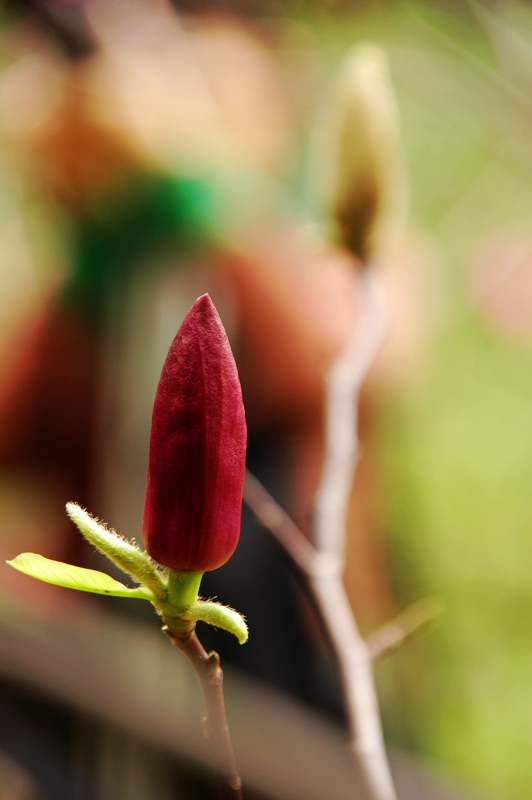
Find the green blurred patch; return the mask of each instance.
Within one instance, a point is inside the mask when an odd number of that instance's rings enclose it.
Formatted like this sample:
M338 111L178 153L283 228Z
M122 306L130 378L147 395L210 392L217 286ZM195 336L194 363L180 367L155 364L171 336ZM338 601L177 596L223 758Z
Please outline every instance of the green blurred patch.
M389 539L397 592L403 604L423 594L438 594L444 598L447 611L443 626L398 659L399 681L410 701L402 707L410 717L407 727L411 738L426 754L444 761L461 774L509 797L528 797L532 771L529 754L532 737L532 685L530 678L532 667L532 491L532 350L502 341L473 316L447 335L434 354L431 371L422 389L413 392L403 404L388 401L382 411L380 437L381 466L383 470L383 516ZM394 735L401 739L400 721L394 720Z

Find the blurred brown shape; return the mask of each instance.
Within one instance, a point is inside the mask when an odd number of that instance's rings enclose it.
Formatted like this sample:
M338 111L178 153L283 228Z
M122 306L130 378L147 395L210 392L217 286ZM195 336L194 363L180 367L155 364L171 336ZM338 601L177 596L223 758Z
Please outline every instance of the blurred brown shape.
M90 423L94 410L95 393L94 368L96 344L86 323L71 309L54 304L44 309L20 344L11 348L12 363L1 386L0 399L0 466L5 469L35 472L42 471L47 478L54 476L66 495L79 496L82 502L87 497L88 475L86 456L91 444Z
M118 133L94 116L90 100L91 96L84 64L72 69L67 82L62 102L52 117L40 127L31 147L32 164L39 187L47 195L61 200L68 208L68 213L77 215L91 195L103 193L115 184L119 183L128 170L138 166L141 161L139 154L123 133Z
M166 640L157 630L109 615L100 609L70 620L64 618L60 627L54 620L43 621L32 614L16 612L12 607L0 603L0 676L8 680L14 677L38 691L111 726L126 743L134 737L199 764L209 763L199 721L202 705L194 674L184 659L178 659ZM228 668L225 677L228 715L245 785L252 791L276 800L367 800L367 794L346 747L342 728L328 718L293 699ZM453 789L404 755L395 752L392 757L392 767L400 800L466 800L470 795ZM115 772L116 778L124 782L128 777Z
M0 750L0 800L38 800L42 797L32 777L19 765L12 759Z

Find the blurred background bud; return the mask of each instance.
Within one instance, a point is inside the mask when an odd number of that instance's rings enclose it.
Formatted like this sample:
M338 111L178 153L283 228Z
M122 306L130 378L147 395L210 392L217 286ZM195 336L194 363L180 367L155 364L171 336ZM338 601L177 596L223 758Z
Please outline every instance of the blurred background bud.
M331 89L329 97L322 110L317 135L320 146L316 151L317 168L320 172L322 198L333 223L335 238L365 262L375 259L380 260L396 248L404 228L406 211L406 186L399 141L399 122L395 90L392 85L387 56L381 48L370 43L357 45L349 52Z

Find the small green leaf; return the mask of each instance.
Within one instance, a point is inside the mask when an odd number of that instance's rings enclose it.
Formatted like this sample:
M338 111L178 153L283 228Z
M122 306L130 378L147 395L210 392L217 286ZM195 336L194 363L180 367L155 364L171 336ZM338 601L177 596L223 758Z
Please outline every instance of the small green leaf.
M38 554L30 553L22 553L12 560L5 563L25 574L48 583L72 589L106 595L137 598L152 601L156 600L155 596L149 590L144 587L129 588L102 572L70 565L65 563L48 559Z

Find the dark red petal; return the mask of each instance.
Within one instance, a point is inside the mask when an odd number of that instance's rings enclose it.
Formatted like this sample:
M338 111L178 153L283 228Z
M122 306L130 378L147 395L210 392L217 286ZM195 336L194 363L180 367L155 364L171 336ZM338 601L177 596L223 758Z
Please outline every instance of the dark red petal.
M221 566L233 553L239 537L241 504L246 444L246 426L241 390L235 363L225 331L210 297L206 293L196 301L182 323L167 355L155 397L152 421L147 488L143 520L143 536L148 553L161 564L176 569L207 571Z

